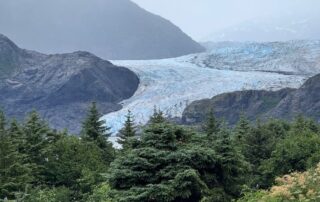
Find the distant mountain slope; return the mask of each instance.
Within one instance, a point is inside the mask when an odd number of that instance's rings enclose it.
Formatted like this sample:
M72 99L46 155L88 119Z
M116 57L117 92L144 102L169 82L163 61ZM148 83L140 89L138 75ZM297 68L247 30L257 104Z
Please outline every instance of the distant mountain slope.
M202 67L208 67L218 69L242 71L255 71L278 72L285 74L289 74L308 75L312 76L320 72L320 40L313 41L299 41L277 42L267 42L263 43L249 42L229 42L207 43L205 45L209 51L202 53L183 57L179 60L190 62Z
M297 89L284 89L277 91L261 91L257 90L245 91L241 91L223 94L216 96L211 99L200 100L192 103L187 107L183 113L182 120L183 124L199 124L204 120L210 109L214 109L215 114L220 118L224 119L231 124L235 124L238 120L241 113L243 113L251 120L255 120L258 118L264 119L269 117L276 118L281 118L290 120L299 114L316 119L318 121L320 121L320 74L319 74L307 80L301 88Z
M258 19L253 19L216 32L203 39L202 41L255 41L259 42L274 41L301 40L320 40L320 16L318 12L313 12L309 13L301 13L295 12L288 14L283 13L281 17L277 16L277 17L270 16Z
M205 50L201 46L184 33L177 27L167 20L146 11L129 0L22 0L8 0L6 1L0 1L0 31L15 41L20 46L30 49L46 53L56 53L77 51L79 50L88 51L106 59L155 59L175 57Z
M118 67L87 52L77 52L66 54L47 55L18 48L14 43L4 36L0 34L0 105L9 116L20 118L24 117L26 113L36 108L52 126L59 129L68 128L73 132L79 132L79 128L88 106L92 101L96 101L100 108L105 113L121 109L121 105L117 103L133 95L137 88L139 83L139 79L134 73L127 69L122 67Z

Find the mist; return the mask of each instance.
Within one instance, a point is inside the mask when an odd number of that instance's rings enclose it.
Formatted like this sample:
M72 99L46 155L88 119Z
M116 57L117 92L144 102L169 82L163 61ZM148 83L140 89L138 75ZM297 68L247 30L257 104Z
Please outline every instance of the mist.
M257 29L256 27L247 27L247 24L260 24L262 28L250 34L251 40L260 40L264 41L273 40L289 40L301 37L299 36L291 36L292 34L283 31L282 35L287 35L287 38L276 36L274 37L256 36L260 34L265 35L280 35L270 30L268 34L261 33L261 29L270 29L270 25L274 29L280 28L287 29L292 29L292 24L295 22L308 21L308 24L303 27L298 25L295 29L308 28L305 31L310 33L304 33L306 39L313 39L315 35L320 35L320 29L316 28L320 26L320 1L316 0L227 0L164 0L132 0L142 7L152 12L160 15L170 20L184 30L188 34L195 39L199 41L210 39L214 35L222 35L226 30L235 29L245 29L243 24L246 24L246 29ZM241 36L237 40L244 40L249 38ZM292 33L300 30L291 30Z

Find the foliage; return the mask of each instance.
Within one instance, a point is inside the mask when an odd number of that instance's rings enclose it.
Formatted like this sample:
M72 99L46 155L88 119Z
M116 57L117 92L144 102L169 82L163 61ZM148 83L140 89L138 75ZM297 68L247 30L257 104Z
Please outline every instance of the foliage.
M203 127L205 133L211 141L215 139L215 137L219 131L220 127L220 123L215 116L214 113L213 109L211 109L207 116L207 118Z
M83 128L81 133L83 140L88 142L92 142L98 146L103 152L103 156L105 161L109 163L113 161L115 152L113 148L111 143L108 140L111 134L109 131L111 127L107 127L105 121L101 120L101 114L99 113L95 102L93 102L91 107L90 108L87 116L84 122L83 123Z
M14 193L24 189L32 180L31 170L30 165L26 163L24 159L25 155L21 154L18 150L19 145L17 145L15 141L6 128L6 121L3 112L0 111L0 198L4 198L6 197L10 199L14 197Z
M60 132L51 129L35 111L28 115L25 122L7 121L5 115L0 111L0 199L23 201L64 201L133 202L137 201L156 202L216 202L227 202L238 199L242 201L318 201L320 182L320 165L314 168L320 160L320 125L313 121L299 116L292 122L271 119L262 123L258 121L252 125L243 115L235 128L228 127L216 119L213 114L209 115L205 125L206 131L194 131L185 127L169 123L160 110L156 110L142 133L141 138L135 138L136 133L132 114L129 112L121 134L125 152L116 152L108 141L109 129L101 119L95 103L93 103L84 122L81 137L71 136L66 131ZM276 177L287 173L292 173L276 180L277 186L272 186Z
M32 190L28 193L26 195L23 199L23 201L28 202L64 202L71 201L71 194L69 190L67 188L63 187L58 187L60 188L44 188L46 189L37 188Z
M211 149L206 149L190 144L191 136L190 132L178 127L164 123L150 125L142 136L140 146L129 153L116 159L112 165L110 171L109 182L112 189L112 196L115 201L199 201L207 186L202 178L201 173L209 172L214 169L216 158L215 152Z
M128 111L128 113L126 117L126 122L125 120L124 126L120 131L119 133L117 142L121 145L124 150L126 150L132 147L131 144L131 142L132 138L136 138L136 128L134 123L134 119L132 114L131 111Z
M245 195L239 202L249 201L272 202L295 201L312 201L316 202L320 200L320 163L318 166L309 170L305 172L295 172L276 179L277 185L273 186L269 191L263 191L251 192Z

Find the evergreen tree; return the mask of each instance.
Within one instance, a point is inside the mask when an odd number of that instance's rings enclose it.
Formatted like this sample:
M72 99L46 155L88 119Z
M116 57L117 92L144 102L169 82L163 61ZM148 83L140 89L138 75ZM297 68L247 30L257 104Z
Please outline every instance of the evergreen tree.
M245 160L244 156L237 150L234 143L231 138L231 132L224 127L219 132L217 137L218 137L214 144L215 150L219 157L218 159L219 165L220 170L218 171L218 175L226 193L229 195L234 197L239 196L241 188L245 181L245 174L247 174L248 168L248 164Z
M244 139L247 134L249 133L251 128L249 120L243 115L245 114L241 114L238 122L235 129L235 140L239 145L243 144Z
M166 120L164 116L162 111L157 109L158 108L154 107L154 112L152 116L151 115L149 123L152 124L158 124L166 122Z
M71 136L64 136L49 146L48 151L48 160L45 166L46 180L46 184L56 187L63 186L73 191L74 197L78 200L84 197L84 195L90 193L93 186L97 185L97 183L102 181L101 173L105 172L108 166L105 162L103 156L103 151L93 142L85 142L77 137L69 135Z
M252 128L249 133L245 136L243 144L242 151L246 159L250 164L252 171L250 177L250 182L248 182L249 186L254 187L259 187L264 188L268 187L268 179L266 179L263 173L264 168L262 166L266 160L270 158L275 146L275 142L276 140L274 134L269 132L265 125L262 125L258 119L257 126Z
M82 138L84 141L91 142L95 143L98 147L104 151L104 159L109 163L113 160L114 156L114 150L111 143L107 140L111 135L110 131L109 133L110 128L106 126L106 125L105 121L100 119L101 117L100 113L99 113L95 102L93 102L91 107L83 124L82 129Z
M29 165L24 163L24 155L18 152L18 146L14 140L10 137L9 133L6 129L6 123L4 114L0 110L0 199L8 198L9 199L14 199L14 195L15 193L24 189L26 185L30 183L32 178L30 174L31 171Z
M205 194L207 187L204 176L214 173L216 158L215 152L209 148L197 145L192 142L192 134L184 129L166 123L150 124L141 137L140 146L129 151L124 155L118 157L112 165L110 171L109 182L111 187L110 196L114 201L132 202L153 201L165 202L166 201L184 202L199 201Z
M203 127L205 132L207 136L211 141L214 140L218 133L220 128L220 124L218 120L217 119L214 114L214 110L211 108L209 113L208 113L206 121L204 127Z
M3 111L0 109L0 131L3 132L6 130L6 119Z
M26 155L26 160L32 167L33 176L37 179L36 184L42 183L44 178L43 173L44 165L46 162L47 157L45 155L46 151L45 150L48 145L47 136L50 131L48 126L40 117L36 111L32 111L27 118L26 122L24 124L22 129L24 134L24 145L22 145L22 153Z
M124 126L120 131L118 136L119 138L117 142L122 145L122 148L126 150L126 149L130 148L130 142L131 138L137 137L136 136L136 128L134 123L134 119L132 114L130 110L129 109L127 116L126 115L126 120Z
M22 154L26 157L27 155L24 153L25 151L26 138L25 133L24 133L22 128L19 124L14 118L10 123L10 125L8 129L8 134L12 143L16 145L16 148L18 152Z

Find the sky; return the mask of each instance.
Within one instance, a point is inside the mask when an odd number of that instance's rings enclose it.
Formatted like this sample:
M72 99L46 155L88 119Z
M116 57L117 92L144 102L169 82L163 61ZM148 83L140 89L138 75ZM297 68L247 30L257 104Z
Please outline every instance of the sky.
M291 16L301 16L306 19L310 15L320 15L320 0L132 0L140 6L151 12L159 15L171 21L196 40L202 40L212 34L239 24L245 22L252 20L270 18L275 19L288 18L289 21Z

